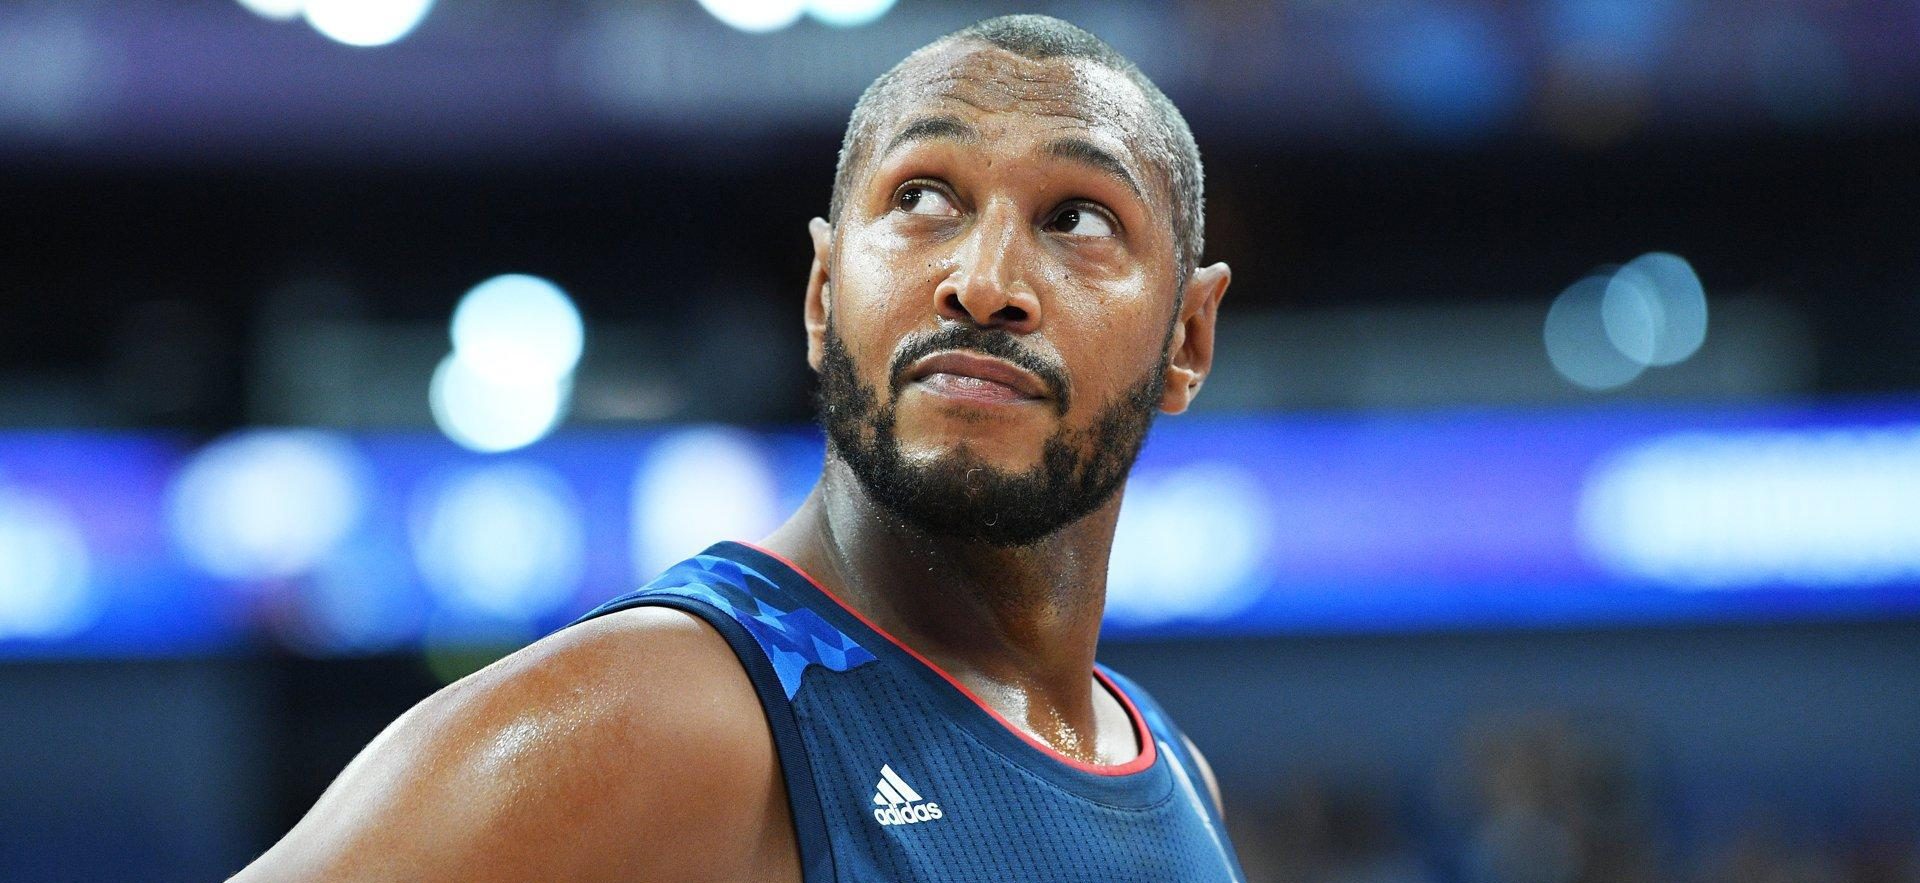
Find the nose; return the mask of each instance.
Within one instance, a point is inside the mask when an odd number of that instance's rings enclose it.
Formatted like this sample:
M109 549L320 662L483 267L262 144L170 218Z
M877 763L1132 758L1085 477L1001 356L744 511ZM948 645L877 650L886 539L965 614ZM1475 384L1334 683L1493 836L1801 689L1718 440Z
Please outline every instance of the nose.
M1031 333L1040 327L1042 316L1041 303L1032 285L1032 242L1026 221L1012 206L996 205L981 213L956 248L950 270L934 289L937 313L944 319L1001 329L1016 334Z

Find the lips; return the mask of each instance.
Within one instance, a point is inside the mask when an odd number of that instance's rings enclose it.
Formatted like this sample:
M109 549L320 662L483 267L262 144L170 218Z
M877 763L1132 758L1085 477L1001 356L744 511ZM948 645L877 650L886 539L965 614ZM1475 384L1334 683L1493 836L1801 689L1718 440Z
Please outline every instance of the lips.
M930 355L912 363L907 373L907 381L920 383L941 394L961 398L991 401L1013 401L1048 399L1046 385L1033 373L1003 360L957 351L948 351Z

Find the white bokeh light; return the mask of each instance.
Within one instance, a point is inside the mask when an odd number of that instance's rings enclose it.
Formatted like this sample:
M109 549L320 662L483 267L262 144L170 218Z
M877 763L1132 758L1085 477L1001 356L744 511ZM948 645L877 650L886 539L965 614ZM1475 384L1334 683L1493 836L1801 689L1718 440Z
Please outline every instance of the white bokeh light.
M632 555L637 579L648 580L670 565L696 554L719 539L755 540L779 525L776 475L749 435L734 429L702 428L678 432L660 439L649 449L636 474L632 489Z
M577 500L562 480L546 468L522 463L503 463L467 470L428 487L416 501L412 525L417 565L431 592L453 607L508 621L525 622L554 611L571 598L584 570L584 530Z
M1618 574L1695 589L1721 589L1786 583L1808 585L1861 585L1920 579L1920 426L1801 431L1697 432L1664 437L1633 447L1601 463L1586 482L1580 500L1580 536L1589 556Z
M1557 297L1548 311L1543 331L1547 354L1554 368L1566 379L1584 388L1597 391L1616 388L1631 382L1644 371L1645 365L1623 354L1610 337L1604 307L1611 274L1588 276L1570 286Z
M805 13L826 25L838 27L856 27L865 25L877 20L893 7L895 0L805 0Z
M433 0L304 0L302 12L308 24L328 38L347 45L362 47L372 47L390 44L406 36L422 22L433 6Z
M565 292L548 280L525 274L507 274L484 280L465 294L454 311L450 331L455 353L474 371L504 381L556 380L570 373L577 365L584 349L584 328L580 313Z
M429 405L437 425L450 439L471 450L494 454L527 446L551 433L563 416L572 383L568 376L555 380L540 378L503 381L476 371L454 352L443 359L435 371L429 387Z
M1160 474L1139 475L1127 485L1114 540L1108 581L1107 616L1133 626L1187 618L1221 621L1239 612L1260 596L1259 568L1268 551L1264 532L1271 529L1272 514L1255 476L1229 464L1198 463Z
M0 486L0 640L12 638L47 639L68 636L87 627L101 607L90 582L90 559L83 539L69 512L51 500Z
M277 21L288 21L300 16L306 0L236 0L241 6L261 17Z
M339 544L359 522L366 507L368 480L364 463L351 444L343 438L316 430L255 430L216 441L199 452L175 478L168 491L167 512L172 535L187 558L201 568L222 578L250 581L290 577L309 571Z
M788 27L798 20L806 10L806 0L699 0L700 5L709 13L728 26L750 33L768 33Z

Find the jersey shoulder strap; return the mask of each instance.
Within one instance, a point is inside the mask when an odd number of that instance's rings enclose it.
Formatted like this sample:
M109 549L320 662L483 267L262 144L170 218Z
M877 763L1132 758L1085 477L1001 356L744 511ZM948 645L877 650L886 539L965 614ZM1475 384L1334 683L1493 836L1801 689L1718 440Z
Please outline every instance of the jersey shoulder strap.
M754 687L772 733L794 822L804 881L835 880L832 847L809 756L793 702L806 668L815 664L840 672L874 661L876 657L751 566L721 555L726 543L673 566L643 587L611 599L574 621L571 625L621 610L646 606L672 607L700 618L724 637Z
M725 635L730 631L723 623L744 631L771 667L785 697L790 701L799 689L802 674L809 665L819 665L834 671L844 671L875 660L874 655L791 595L774 580L743 563L714 554L717 547L673 566L645 586L610 600L581 617L576 623L619 610L648 605L677 607L702 616ZM695 602L700 609L692 609L686 602ZM718 623L712 613L725 617Z
M1132 680L1104 665L1096 663L1100 671L1104 674L1132 700L1158 744L1158 748L1173 762L1176 778L1188 780L1199 786L1195 791L1204 789L1201 772L1202 766L1188 746L1188 740L1166 711L1147 691ZM1217 805L1209 795L1201 803L1201 809L1215 830L1225 831L1224 822Z

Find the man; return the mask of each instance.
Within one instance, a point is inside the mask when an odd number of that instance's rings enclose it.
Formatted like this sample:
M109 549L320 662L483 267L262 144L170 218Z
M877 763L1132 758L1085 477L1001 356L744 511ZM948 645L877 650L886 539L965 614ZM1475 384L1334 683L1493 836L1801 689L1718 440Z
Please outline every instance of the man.
M798 513L760 544L722 543L578 622L423 701L370 744L296 828L239 877L246 880L1024 881L1238 881L1205 762L1139 688L1093 663L1121 487L1156 410L1178 414L1194 399L1210 367L1216 311L1230 279L1225 264L1198 267L1202 226L1199 157L1181 115L1133 66L1091 35L1058 20L1021 15L984 22L922 48L874 83L856 105L840 157L829 220L814 219L804 324L830 446L821 479Z

